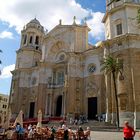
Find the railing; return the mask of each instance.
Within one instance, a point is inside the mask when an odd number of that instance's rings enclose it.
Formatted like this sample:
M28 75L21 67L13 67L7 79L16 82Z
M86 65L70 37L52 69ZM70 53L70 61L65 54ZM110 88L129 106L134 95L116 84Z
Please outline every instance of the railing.
M33 124L37 124L38 120L37 118L25 118L27 119L23 119L23 124L26 125ZM47 117L49 118L42 118L42 123L45 124L46 124L50 121L51 117ZM10 122L12 125L15 121L15 119L11 119Z
M140 0L123 0L123 2L129 2L132 3L130 2L136 3L140 3Z
M60 87L64 87L64 83L62 84L48 84L48 86L47 87L51 89L60 88Z
M126 0L114 1L112 0L111 2L106 5L108 6L107 9L109 11L113 8L117 7L123 4L124 3L131 3L140 4L140 0Z

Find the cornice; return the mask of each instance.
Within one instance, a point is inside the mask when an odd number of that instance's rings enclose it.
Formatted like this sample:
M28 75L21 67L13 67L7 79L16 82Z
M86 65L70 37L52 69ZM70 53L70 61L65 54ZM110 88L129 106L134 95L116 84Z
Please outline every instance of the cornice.
M108 15L108 12L106 12L102 20L102 23L105 23L106 19Z
M55 32L55 30L64 28L69 29L79 29L77 28L84 29L84 28L88 30L88 31L92 30L86 25L81 25L75 24L77 25L56 25L51 31L46 34L45 38L49 37L48 36L54 32Z
M118 42L119 43L121 41L128 40L132 39L130 40L140 40L140 35L138 34L129 34L131 33L127 34L115 37L115 38L104 40L106 41L102 41L99 45L101 47L110 45Z
M32 51L38 53L42 54L40 53L42 53L41 50L36 50L35 48L25 47L27 48L23 47L21 48L15 52L19 53L23 51Z
M37 70L40 68L38 67L32 67L28 68L16 68L16 69L12 71L12 75L14 73L26 71L27 72L28 70L28 72L32 71Z
M107 17L113 13L121 9L123 9L127 7L136 7L140 8L140 4L132 3L134 4L127 2L126 2L121 5L115 7L110 10L107 10L102 20L103 23L105 23Z
M94 54L99 54L102 50L102 48L100 47L93 47L95 48L91 48L85 51L84 53L85 55Z

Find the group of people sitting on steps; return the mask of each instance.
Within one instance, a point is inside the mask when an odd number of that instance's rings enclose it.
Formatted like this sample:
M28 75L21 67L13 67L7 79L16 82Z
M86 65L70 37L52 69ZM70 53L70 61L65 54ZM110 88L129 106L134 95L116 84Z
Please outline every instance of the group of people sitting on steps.
M1 139L0 137L0 140L5 140L3 139L10 140L90 140L90 129L88 126L85 131L81 126L77 126L77 130L73 130L70 126L69 128L65 125L67 124L63 124L59 127L51 126L53 127L44 126L46 127L40 127L36 125L31 125L31 124L27 126L22 127L20 123L17 123L16 126L9 127L9 129L7 129L5 133L6 137Z

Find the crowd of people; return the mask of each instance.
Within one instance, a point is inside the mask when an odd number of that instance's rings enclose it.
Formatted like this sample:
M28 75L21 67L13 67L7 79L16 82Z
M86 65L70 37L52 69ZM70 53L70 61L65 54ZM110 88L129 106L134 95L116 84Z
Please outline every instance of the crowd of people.
M88 126L85 131L81 126L77 127L79 129L75 130L71 129L71 127L68 128L65 123L61 124L61 126L59 127L51 126L53 127L44 126L46 127L41 127L37 125L33 125L29 124L28 127L26 124L23 128L22 125L20 123L16 123L16 125L10 127L4 132L4 130L1 126L0 129L0 133L5 132L4 133L4 135L0 135L4 137L0 137L0 140L91 140L90 132L90 128ZM128 121L125 121L124 123L123 134L124 140L134 140L135 133L136 133L133 128L133 127L130 126ZM139 133L139 138L140 136L140 131Z
M74 119L71 117L69 121L70 124L72 125L72 124L76 125L80 125L85 123L89 123L88 122L87 116L83 115L78 116L80 117L75 117L75 119Z
M80 125L77 130L72 130L69 126L69 129L64 123L62 126L58 127L53 126L51 127L46 126L44 127L40 127L36 125L31 125L22 127L21 124L17 123L16 126L12 127L14 126L8 128L5 133L5 137L4 137L1 139L0 140L5 140L3 139L10 140L56 140L89 140L90 138L90 129L88 126L86 130L83 130L83 129Z

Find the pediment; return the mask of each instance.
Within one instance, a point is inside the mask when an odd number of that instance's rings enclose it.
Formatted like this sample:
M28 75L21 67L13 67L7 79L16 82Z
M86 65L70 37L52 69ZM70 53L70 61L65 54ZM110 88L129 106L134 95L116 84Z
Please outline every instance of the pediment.
M61 25L57 25L56 27L51 30L48 34L48 36L52 36L56 39L57 39L61 38L62 34L66 34L65 33L70 31L71 27L69 26L63 25L59 26Z
M56 53L60 51L60 50L63 51L67 49L67 46L65 42L61 41L58 41L54 43L51 47L50 52Z
M54 42L52 46L50 48L47 58L47 60L52 60L50 61L56 62L57 55L61 52L68 52L69 50L69 45L67 44L63 41L59 40L59 41Z

